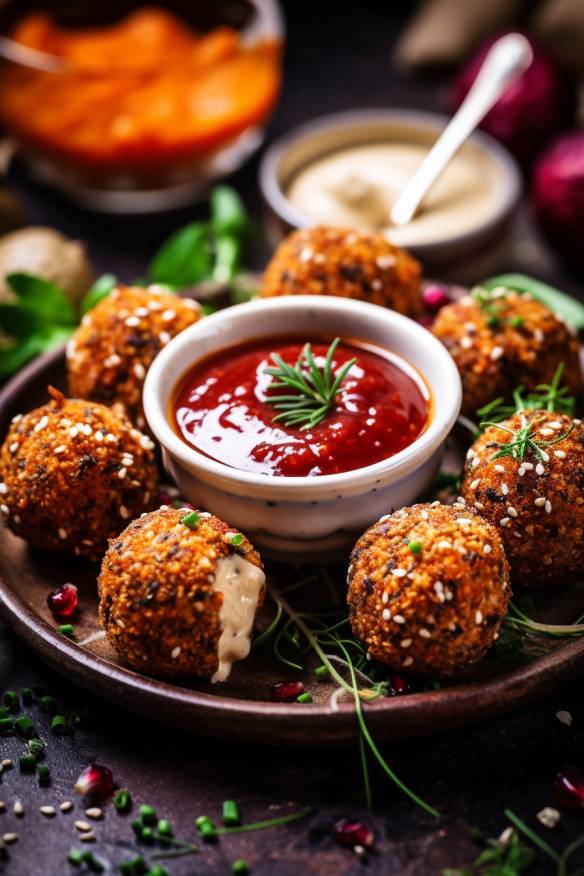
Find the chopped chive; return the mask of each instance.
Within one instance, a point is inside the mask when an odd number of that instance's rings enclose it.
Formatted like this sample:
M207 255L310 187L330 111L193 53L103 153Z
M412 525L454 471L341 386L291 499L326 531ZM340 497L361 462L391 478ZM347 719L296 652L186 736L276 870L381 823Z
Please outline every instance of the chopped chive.
M296 700L299 703L305 704L314 702L310 692L306 691L298 696Z
M180 519L180 522L188 527L188 528L193 529L197 527L200 522L200 517L198 513L194 511L191 511Z
M131 826L138 839L141 839L144 828L141 820L137 819L132 821Z
M4 718L9 717L9 712L7 708L1 705L0 710L0 719Z
M10 717L0 718L0 733L12 733L14 730L14 719Z
M169 872L166 868L161 865L155 865L147 872L146 876L170 876Z
M157 827L158 834L164 837L172 837L173 833L171 828L170 823L167 819L159 819Z
M201 816L196 819L195 825L202 838L206 841L211 841L215 839L217 834L217 830L216 827L212 821L208 816Z
M245 876L250 873L250 868L247 862L243 859L238 859L232 863L231 872L237 876Z
M38 764L38 769L39 785L45 786L50 784L50 772L49 767L45 764Z
M39 705L42 710L50 714L54 713L56 709L56 704L54 698L48 695L43 695L39 701Z
M96 873L102 873L105 869L103 864L94 856L92 852L88 851L83 853L83 862L87 864L88 869Z
M328 669L325 665L321 665L316 667L314 671L316 676L320 679L325 679L329 673Z
M524 323L524 318L520 316L516 316L511 319L510 323L513 328L517 328L521 327Z
M238 826L241 822L240 812L236 802L231 800L227 800L223 802L223 823L227 826Z
M35 771L36 767L36 758L30 754L26 754L19 757L19 764L21 772L26 773L31 773Z
M71 639L74 635L74 626L71 624L63 624L58 627L58 631L63 635Z
M60 735L65 734L68 730L68 723L66 717L60 714L53 716L51 723L51 730L54 735Z
M83 852L77 849L71 849L68 854L67 859L71 864L77 867L81 866L83 862Z
M21 693L22 702L26 705L31 705L33 702L33 692L31 688L24 688Z
M131 795L127 789L120 789L113 798L113 804L116 810L120 813L126 813L130 811L132 803Z
M422 542L414 540L410 542L408 546L411 553L415 555L420 554L422 550Z
M148 867L143 856L140 855L128 861L121 863L119 868L121 873L125 876L142 876L147 873Z
M35 726L31 719L25 716L22 716L14 721L14 725L17 732L25 739L30 739L36 732Z
M240 545L243 541L243 535L239 533L236 533L231 537L230 542L231 544L236 546Z
M491 328L496 328L500 326L501 324L501 319L497 316L491 316L488 320L487 324Z
M139 811L140 817L143 825L152 825L156 824L157 820L157 816L154 807L147 805L141 805Z
M155 838L154 836L154 832L151 827L146 826L142 828L141 841L147 844L152 844Z
M7 708L11 711L16 711L19 707L19 700L18 696L16 692L11 690L7 690L4 695L4 703Z
M36 758L39 759L44 754L45 746L42 740L38 738L30 738L27 743L28 752Z

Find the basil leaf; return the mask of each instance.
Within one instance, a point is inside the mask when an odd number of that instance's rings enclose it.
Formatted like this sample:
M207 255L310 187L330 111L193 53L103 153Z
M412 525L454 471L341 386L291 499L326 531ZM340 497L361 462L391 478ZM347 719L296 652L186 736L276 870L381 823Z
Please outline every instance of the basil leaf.
M112 274L106 273L97 279L81 301L80 306L80 313L82 316L95 307L98 303L109 295L118 282L116 276Z
M47 327L8 347L0 347L0 378L6 378L13 374L38 355L68 340L74 328L52 327Z
M241 240L231 235L221 234L216 237L215 242L215 260L212 278L219 283L227 283L235 277L238 272L241 261L242 247Z
M214 233L219 234L241 235L248 231L249 221L245 207L239 195L231 186L219 185L213 189L210 200L211 208L211 225Z
M13 304L0 304L0 329L7 334L17 339L26 338L42 327L43 323L39 319L35 310L23 304L15 303Z
M563 292L545 283L523 274L506 274L490 278L482 282L480 286L489 290L499 287L506 287L521 294L530 293L537 300L562 317L575 328L580 331L584 329L584 304Z
M12 273L5 277L6 282L22 303L34 309L40 322L47 324L66 326L75 324L75 313L71 303L63 291L54 284L39 277L23 273Z
M149 278L154 282L172 285L181 289L197 283L208 277L212 268L212 262L208 236L208 227L206 223L194 222L174 233L159 250L154 257L149 268Z

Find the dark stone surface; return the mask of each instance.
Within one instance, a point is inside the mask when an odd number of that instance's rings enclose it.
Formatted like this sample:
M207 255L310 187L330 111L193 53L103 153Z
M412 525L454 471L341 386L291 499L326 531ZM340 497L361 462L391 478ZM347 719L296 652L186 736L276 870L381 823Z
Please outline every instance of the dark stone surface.
M71 789L79 772L94 759L111 767L118 784L131 789L137 801L151 803L172 822L176 835L193 838L195 817L202 813L219 818L222 799L236 799L248 821L315 804L315 812L301 822L270 831L226 838L214 846L204 846L200 855L167 862L173 876L229 873L232 860L245 856L257 876L363 873L420 876L441 873L442 868L468 865L477 854L468 832L473 825L496 837L507 824L502 811L508 806L560 847L584 830L580 817L566 814L553 833L537 825L534 813L553 802L553 777L563 762L583 763L584 708L579 683L532 707L487 725L446 736L386 746L384 752L401 777L442 812L439 822L421 812L374 770L374 815L365 811L357 750L332 750L292 750L243 746L200 738L184 737L127 715L91 698L49 671L0 627L0 688L18 688L42 681L67 708L89 706L91 716L74 737L51 738L45 715L31 710L48 745L47 759L53 778L51 788L39 789L36 778L20 775L17 765L0 777L0 800L6 801L8 812L0 815L0 834L14 830L19 834L5 871L13 876L57 876L77 872L66 863L66 853L77 842L73 822L83 814L77 799L75 812L48 820L39 813L38 806L76 797ZM271 137L317 114L358 106L402 106L439 109L441 89L435 79L419 83L399 77L390 67L390 47L401 24L393 8L402 4L323 0L313 5L293 0L289 4L289 37L284 94L271 129ZM49 224L88 241L93 259L101 270L113 270L126 280L143 272L154 245L197 210L131 222L82 214L51 193L37 190L16 171L12 179L25 199L28 221ZM105 820L96 825L95 853L111 862L111 872L136 849L128 817L120 817L107 805ZM344 816L366 817L376 832L376 851L365 865L333 843L333 821ZM259 201L255 187L257 162L252 162L233 179L259 220ZM22 744L0 737L0 755L17 761ZM554 717L559 708L571 711L574 723L568 728ZM260 266L267 250L260 234L256 242L255 263ZM15 798L22 800L27 814L18 821L11 811ZM533 875L553 873L551 865L541 855ZM561 278L545 259L541 271ZM561 279L574 292L576 281Z

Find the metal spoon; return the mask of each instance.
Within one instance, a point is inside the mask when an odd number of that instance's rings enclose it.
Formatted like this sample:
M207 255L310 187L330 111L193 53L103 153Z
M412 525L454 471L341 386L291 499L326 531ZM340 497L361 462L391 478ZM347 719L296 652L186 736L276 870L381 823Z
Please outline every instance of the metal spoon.
M430 150L394 204L390 216L393 225L402 226L410 222L431 187L449 162L487 113L507 89L530 65L533 59L533 52L527 39L520 34L514 33L500 38L490 50L467 96L439 138Z
M20 43L5 36L0 36L0 56L19 65L34 69L39 71L55 73L62 72L66 67L65 62L60 58L54 55L30 48Z

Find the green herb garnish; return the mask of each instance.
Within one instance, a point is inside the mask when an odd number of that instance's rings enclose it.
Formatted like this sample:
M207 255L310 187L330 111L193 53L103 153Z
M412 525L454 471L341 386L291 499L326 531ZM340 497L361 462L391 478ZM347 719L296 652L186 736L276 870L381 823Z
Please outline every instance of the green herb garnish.
M353 358L344 364L335 375L333 368L334 354L341 340L337 336L328 349L323 367L317 365L309 343L305 344L295 366L290 365L274 352L271 357L276 366L265 369L273 379L267 390L295 390L291 393L266 396L266 401L281 412L273 418L273 422L281 421L286 427L297 427L304 430L315 427L326 417L335 403L335 398L342 384L357 359Z
M486 420L497 423L509 418L515 414L528 410L541 410L566 414L573 417L575 406L575 398L569 394L569 389L565 386L560 386L561 380L565 367L563 361L558 367L550 384L540 384L532 391L524 395L524 386L519 386L512 394L512 403L507 403L505 399L501 397L494 400L477 411L478 418L482 421Z
M118 282L117 276L108 273L99 277L93 284L80 303L80 313L82 316L94 308L98 303L107 298Z
M538 423L537 417L529 422L522 418L522 424L514 430L493 421L481 422L481 428L492 426L509 435L509 440L504 443L498 443L499 450L491 457L492 461L510 456L516 460L523 460L529 449L539 461L544 462L549 458L546 449L566 439L571 433L574 427L573 423L565 433L547 441L542 440L535 435L535 427Z
M181 523L191 529L195 529L199 525L200 521L200 517L198 513L194 511L191 511L180 519Z
M549 285L526 275L520 274L506 274L487 279L480 284L482 289L490 292L495 289L505 288L520 294L530 293L532 297L545 305L554 312L561 316L577 330L584 330L584 305L572 297Z

